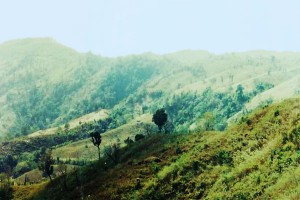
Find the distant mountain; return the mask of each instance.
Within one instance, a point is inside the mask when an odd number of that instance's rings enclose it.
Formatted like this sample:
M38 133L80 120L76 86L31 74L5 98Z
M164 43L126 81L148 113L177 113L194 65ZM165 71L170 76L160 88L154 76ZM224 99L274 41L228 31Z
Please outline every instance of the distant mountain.
M48 38L34 38L11 41L0 44L0 132L2 136L25 135L41 129L58 126L86 114L103 109L112 109L114 115L117 120L115 127L144 112L148 112L159 107L167 107L175 109L172 97L186 94L203 93L208 87L214 92L236 95L236 88L240 83L243 87L245 92L254 92L242 106L248 109L254 108L258 105L271 99L276 100L281 100L299 93L300 83L300 53L256 51L251 52L216 55L203 51L184 51L163 55L157 55L149 53L140 55L134 55L116 58L109 58L87 53L79 53ZM193 113L189 125L179 121L178 116L173 117L177 124L188 127L195 123L197 118L202 117L203 113ZM226 117L230 117L242 108L238 108L230 112ZM263 84L263 89L259 92L259 84ZM177 107L183 111L187 107ZM217 112L211 108L206 111Z

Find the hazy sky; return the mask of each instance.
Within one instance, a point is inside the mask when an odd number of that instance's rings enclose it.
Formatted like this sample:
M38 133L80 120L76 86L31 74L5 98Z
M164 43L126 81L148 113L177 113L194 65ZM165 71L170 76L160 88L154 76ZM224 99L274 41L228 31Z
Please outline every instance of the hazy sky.
M0 0L0 43L12 39L32 37L51 37L58 41L79 51L84 52L91 51L97 54L108 56L114 56L145 52L164 53L187 49L207 50L214 53L254 50L259 49L285 51L300 51L300 0L294 0L46 0Z

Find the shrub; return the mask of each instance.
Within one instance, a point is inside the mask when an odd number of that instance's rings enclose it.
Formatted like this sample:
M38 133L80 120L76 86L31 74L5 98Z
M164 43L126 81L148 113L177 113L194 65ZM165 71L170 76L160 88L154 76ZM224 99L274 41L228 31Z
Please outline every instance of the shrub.
M127 145L129 145L135 142L130 138L128 136L128 138L124 140L124 143Z
M1 174L0 177L1 182L0 183L0 199L7 200L13 199L13 188L11 187L11 183L7 174Z
M24 162L19 162L14 170L14 176L17 177L31 170L30 164L28 162L22 161Z
M274 113L274 117L275 117L279 116L280 112L279 114L279 110L276 110Z
M135 137L135 141L139 141L145 138L146 137L142 134L137 134Z
M219 151L216 155L213 156L213 163L216 164L225 165L223 164L232 165L233 161L232 157L230 153L230 152L223 150Z
M104 152L106 156L112 160L115 164L119 162L120 156L120 144L118 143L114 143L114 144L107 146L104 148Z

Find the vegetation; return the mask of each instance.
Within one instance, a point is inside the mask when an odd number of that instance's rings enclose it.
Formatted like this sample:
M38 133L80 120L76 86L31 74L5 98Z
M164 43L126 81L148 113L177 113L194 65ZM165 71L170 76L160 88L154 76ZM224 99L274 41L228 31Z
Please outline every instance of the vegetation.
M10 176L7 174L2 174L4 173L0 174L0 199L7 200L9 200L13 198L13 189L11 185Z
M45 175L49 177L51 182L52 182L52 178L51 175L52 175L54 171L53 164L55 163L53 158L52 157L51 151L47 150L49 151L46 151L41 155L39 160L38 162L38 166L39 170L41 170Z
M246 104L258 94L275 87L270 93L276 99L281 99L297 93L299 84L295 82L282 94L277 86L286 82L296 75L298 71L297 54L282 54L274 52L250 52L243 54L231 54L219 56L213 55L206 52L180 52L162 56L147 54L117 58L105 58L88 53L80 54L49 39L29 39L10 42L0 45L0 63L6 63L0 65L1 75L0 79L1 86L0 93L3 98L1 110L0 132L5 136L12 137L26 135L35 131L64 124L77 117L105 108L115 110L115 122L111 127L116 127L145 112L153 112L163 106L170 116L169 110L164 104L174 97L182 98L186 95L203 94L208 87L215 93L228 95L236 93L234 101L242 105ZM253 100L253 104L257 104L271 97L267 93L260 96L261 101ZM181 129L187 130L187 124L180 123ZM281 63L285 63L286 69L281 68ZM247 96L252 90L252 97ZM224 127L223 120L219 126ZM228 110L226 116L232 114ZM234 106L232 113L237 110ZM221 118L216 116L217 121Z
M299 199L297 176L299 170L298 147L297 135L300 129L298 112L291 112L292 110L299 109L300 99L290 100L264 108L244 117L238 124L231 127L225 132L207 132L175 135L155 134L118 150L118 162L114 162L108 155L95 164L80 169L80 177L81 191L76 190L76 175L73 171L67 180L68 185L70 190L64 195L66 199L75 199L89 196L89 198L118 199L203 199ZM61 187L57 184L47 186L48 190L43 190L36 194L32 199L47 199L51 193L51 199L58 199L62 197L53 195ZM62 178L57 178L57 183ZM111 150L109 155L113 155Z
M94 131L90 133L91 140L94 146L96 146L98 150L98 157L100 161L100 147L99 147L101 143L102 139L101 138L100 132L96 131Z
M166 123L168 118L168 115L166 114L164 109L161 109L157 110L155 114L154 113L152 121L158 126L158 127L160 133L163 127Z
M279 103L275 102L299 94L299 53L255 52L215 55L204 52L187 51L164 55L143 54L116 58L105 58L88 53L80 54L49 39L27 39L0 44L0 131L1 135L0 152L0 199L174 199L299 199L300 195L298 186L300 135L299 99L290 99Z

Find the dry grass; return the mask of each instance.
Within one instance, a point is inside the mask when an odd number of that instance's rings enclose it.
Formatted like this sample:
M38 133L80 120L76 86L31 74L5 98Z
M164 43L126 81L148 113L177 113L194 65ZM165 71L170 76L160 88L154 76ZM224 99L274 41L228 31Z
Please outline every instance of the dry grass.
M134 140L135 135L141 131L139 124L145 122L151 122L151 116L147 114L148 115L143 115L133 120L127 124L121 126L115 129L106 132L102 134L102 142L100 147L100 151L103 156L103 151L106 145L110 145L116 143L120 143L124 147L124 140L129 137ZM71 159L94 160L98 159L97 156L97 148L91 143L90 139L87 139L76 142L57 148L53 150L53 157L60 157L60 159L65 160L71 158Z
M95 120L96 121L107 118L108 117L108 113L109 111L105 109L101 109L103 110L96 111L80 117L70 121L70 122L67 123L71 126L68 128L72 129L77 127L81 124L79 123L86 123L91 122ZM58 128L64 128L64 125L61 125L61 126L38 131L28 135L28 137L35 137L39 136L56 134Z

